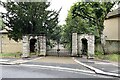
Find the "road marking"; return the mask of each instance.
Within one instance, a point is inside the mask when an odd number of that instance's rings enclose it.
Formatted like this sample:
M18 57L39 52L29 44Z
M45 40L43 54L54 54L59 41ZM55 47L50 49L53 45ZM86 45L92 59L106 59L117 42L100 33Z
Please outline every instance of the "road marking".
M59 71L70 72L78 74L81 74L93 76L97 77L95 76L102 78L102 77L105 78L113 78L111 77L110 77L102 75L96 75L95 72L91 71L82 70L78 69L68 68L62 67L50 66L36 65L20 64L19 66L17 65L10 65L12 66L8 65L0 65L1 66L8 66L13 67L11 66L17 67L23 66L21 67L23 67L36 68L34 69L38 68L42 69L55 70Z
M42 69L54 70L67 72L71 72L79 74L82 74L95 76L102 78L100 77L109 78L111 77L100 75L96 75L95 72L91 71L83 70L71 68L62 67L56 66L52 66L38 65L31 65L25 64L21 64L21 66L32 67L32 68L35 67ZM82 72L84 73L79 73Z
M95 73L100 74L111 76L120 77L119 75L115 73L105 72L96 68L93 67L83 63L79 61L73 57L73 60L79 64L84 66L94 71Z
M79 72L92 73L96 73L92 71L81 70L79 69L69 68L57 66L52 66L40 65L33 65L23 64L19 64L22 66L35 67L48 68L59 70L63 70L74 71Z
M8 59L0 59L0 62L4 62L9 61Z
M25 60L21 59L9 62L8 63L6 59L6 61L1 61L0 64L12 65L19 64L20 64L33 61L33 60L37 60L42 58L44 57L38 57L40 58L36 58L31 60Z
M100 70L88 65L81 62L77 60L73 57L73 60L79 64L84 66L96 72L104 72Z
M106 62L94 61L89 60L88 62L92 62L96 64L100 64L109 65L117 66L118 68L118 63L114 63Z
M100 64L107 65L111 65L111 63L99 62L95 62L95 64Z
M26 60L20 59L15 61L11 61L11 62L5 64L20 64L33 61L33 60L37 60L42 58L44 57L38 57L40 58L36 58L31 60Z
M110 72L115 72L119 73L119 69L117 70L112 71Z

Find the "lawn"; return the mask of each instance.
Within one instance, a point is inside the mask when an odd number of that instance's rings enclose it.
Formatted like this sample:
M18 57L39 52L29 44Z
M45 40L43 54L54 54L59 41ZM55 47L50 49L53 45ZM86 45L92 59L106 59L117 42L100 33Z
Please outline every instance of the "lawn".
M20 57L21 53L0 53L0 58L20 58L21 56Z
M21 58L21 53L17 52L19 53L0 53L0 58ZM36 55L36 53L30 53L30 56Z
M101 54L98 54L94 56L96 57L94 58L98 59L107 60L115 62L120 62L120 54L109 54L105 55Z

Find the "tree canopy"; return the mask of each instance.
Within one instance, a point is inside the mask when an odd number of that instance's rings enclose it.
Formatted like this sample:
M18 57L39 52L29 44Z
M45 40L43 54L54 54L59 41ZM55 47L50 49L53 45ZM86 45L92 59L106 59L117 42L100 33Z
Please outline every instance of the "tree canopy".
M98 31L98 35L95 35L100 37L100 33L101 35L104 28L104 21L107 15L110 11L113 6L114 6L115 2L79 2L75 4L74 7L71 12L72 12L72 14L73 18L77 16L82 17L80 18L86 19L91 23L89 24L96 26L96 30Z
M54 29L58 23L58 17L60 10L58 11L52 10L48 10L48 7L50 7L50 2L49 2L45 1L47 2L11 2L5 3L1 2L1 5L5 7L7 11L7 13L2 14L3 19L4 17L4 22L6 26L7 26L11 29L13 30L8 30L9 34L9 37L15 40L16 41L20 40L20 38L21 40L23 35L32 34L44 34L48 36L50 37L48 38L51 38L54 31Z
M100 42L100 38L104 28L104 21L107 15L111 10L111 8L118 2L78 2L76 3L72 6L71 7L68 13L68 15L66 19L66 23L63 28L64 29L63 36L64 36L63 38L63 42L66 42L66 46L67 44L69 48L71 45L71 40L73 31L74 32L81 34L86 34L84 33L91 34L92 34L96 36L96 43L98 39L98 42Z

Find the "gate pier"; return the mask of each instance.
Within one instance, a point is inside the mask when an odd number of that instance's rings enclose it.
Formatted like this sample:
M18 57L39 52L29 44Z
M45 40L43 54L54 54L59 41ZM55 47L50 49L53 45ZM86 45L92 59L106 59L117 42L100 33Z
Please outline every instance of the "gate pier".
M81 55L79 56L86 55L87 57L88 58L94 58L95 45L94 42L95 44L95 39L94 35L88 34L81 34L73 33L72 36L72 56L76 56Z
M23 38L23 48L22 57L25 58L30 57L30 53L34 53L32 52L36 53L37 56L46 56L46 36L44 35L24 35Z

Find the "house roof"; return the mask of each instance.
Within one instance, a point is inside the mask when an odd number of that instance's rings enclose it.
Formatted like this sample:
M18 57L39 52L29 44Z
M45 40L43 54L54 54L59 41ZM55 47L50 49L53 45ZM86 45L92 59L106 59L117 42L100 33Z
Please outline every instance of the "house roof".
M120 6L119 8L113 11L108 13L106 19L117 17L119 17L120 15Z

